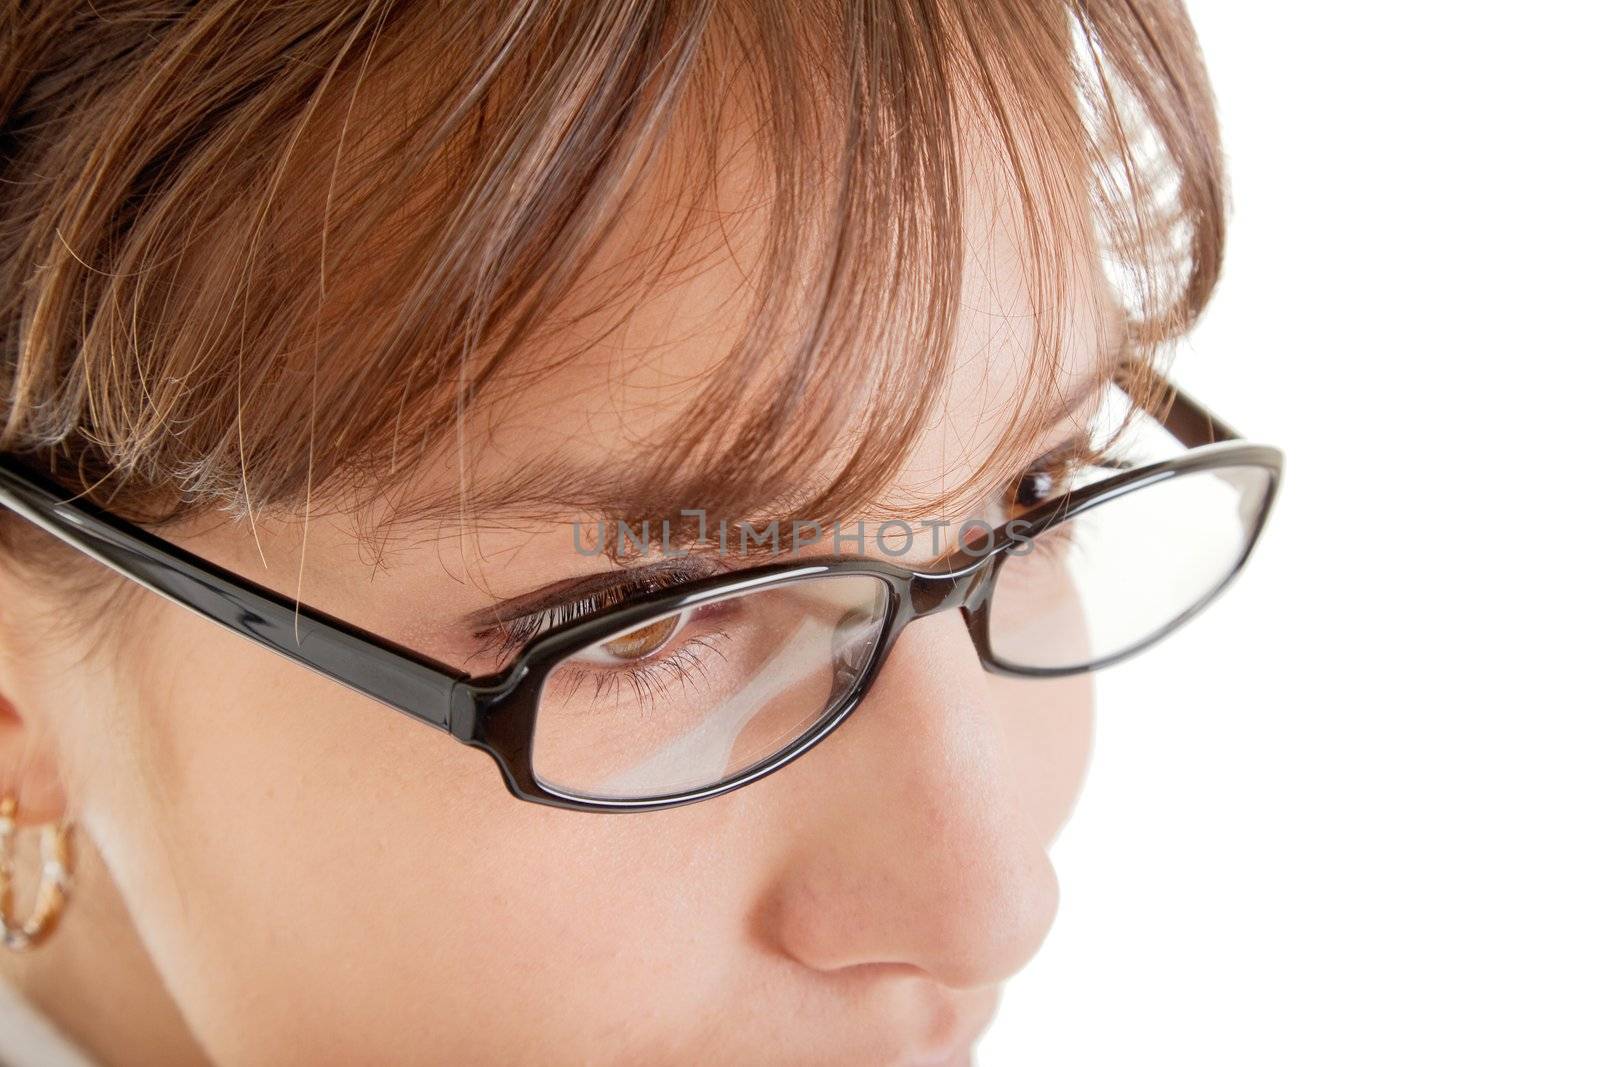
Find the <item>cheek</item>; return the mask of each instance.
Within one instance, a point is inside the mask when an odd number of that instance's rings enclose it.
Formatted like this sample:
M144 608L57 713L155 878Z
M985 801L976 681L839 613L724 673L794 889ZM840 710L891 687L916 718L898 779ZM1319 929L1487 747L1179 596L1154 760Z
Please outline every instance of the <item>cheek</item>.
M124 796L103 796L95 827L138 926L182 1008L211 1052L224 1062L314 1062L336 1048L361 1061L508 1062L536 1034L541 1050L556 1050L603 1022L616 1027L615 1003L648 1002L671 1017L673 997L689 1001L727 979L738 937L735 893L753 859L696 846L719 836L706 820L733 818L733 805L642 816L597 816L534 806L510 797L489 757L186 615L169 620L140 647L138 706L122 709L142 724L119 776ZM640 884L659 884L671 891L640 893Z
M1092 743L1093 725L1093 686L1089 674L1053 680L1017 679L988 675L991 700L1020 788L1045 840L1054 838L1070 815L1085 776Z

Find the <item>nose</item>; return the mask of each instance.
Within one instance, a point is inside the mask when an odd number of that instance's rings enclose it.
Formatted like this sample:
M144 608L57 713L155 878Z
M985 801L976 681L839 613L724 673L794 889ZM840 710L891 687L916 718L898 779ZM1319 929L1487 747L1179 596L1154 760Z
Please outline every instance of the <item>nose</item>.
M1046 799L1027 795L1027 776L1014 773L998 720L1007 709L990 705L988 681L958 611L923 618L904 631L864 702L829 739L789 770L803 772L789 783L805 798L770 910L772 935L785 954L818 971L832 971L863 964L912 966L947 987L965 988L995 984L1018 970L1037 950L1057 910L1058 885L1046 853L1045 821L1029 810Z

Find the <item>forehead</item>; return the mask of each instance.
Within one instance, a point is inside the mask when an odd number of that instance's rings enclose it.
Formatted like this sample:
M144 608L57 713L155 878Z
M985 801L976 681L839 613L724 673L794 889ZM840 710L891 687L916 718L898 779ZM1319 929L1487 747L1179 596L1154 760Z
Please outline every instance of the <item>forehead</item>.
M373 518L385 529L424 534L466 523L478 529L569 521L600 512L641 518L630 498L650 498L649 510L662 509L660 458L683 450L698 428L682 421L710 384L741 373L732 406L702 425L709 436L721 420L759 416L770 386L791 369L783 344L805 328L799 315L777 334L771 358L734 369L728 355L748 334L768 218L758 155L749 140L731 136L703 198L683 196L684 177L670 155L645 181L592 262L571 316L551 316L558 325L518 344L517 357L494 391L465 411L456 438ZM1103 381L1120 349L1120 313L1100 266L1086 202L1060 214L1044 248L1027 239L1028 216L1001 148L974 126L961 146L959 290L945 374L930 373L931 358L895 331L886 331L877 357L931 400L928 415L914 429L904 456L861 509L870 514L958 513L965 504L950 494L981 494L983 474L1021 465L1047 443L1038 432L1007 442L1027 416L1061 434L1078 398ZM834 422L825 442L799 446L778 432L725 461L803 460L764 488L766 499L743 518L786 516L826 521L859 516L794 514L784 502L806 498L882 444L870 422L845 416ZM862 393L875 387L863 353L860 376L825 383L835 393ZM797 288L828 270L822 256L791 265ZM706 507L706 500L669 495L671 511ZM692 470L683 481L704 483L705 470Z

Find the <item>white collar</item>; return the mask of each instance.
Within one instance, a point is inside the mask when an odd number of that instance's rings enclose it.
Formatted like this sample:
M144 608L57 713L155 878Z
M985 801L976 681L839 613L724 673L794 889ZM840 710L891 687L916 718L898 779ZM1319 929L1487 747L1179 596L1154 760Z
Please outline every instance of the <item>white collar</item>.
M0 1065L7 1067L96 1067L83 1050L67 1039L55 1025L5 980L0 979Z

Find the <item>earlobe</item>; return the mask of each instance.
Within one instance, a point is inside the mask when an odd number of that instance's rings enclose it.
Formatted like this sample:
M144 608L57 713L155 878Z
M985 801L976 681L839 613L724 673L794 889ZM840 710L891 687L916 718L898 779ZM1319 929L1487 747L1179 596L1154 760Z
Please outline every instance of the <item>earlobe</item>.
M26 591L8 583L14 575L6 570L4 555L0 557L0 602L7 610L0 610L0 794L17 798L16 824L25 827L42 825L62 819L67 813L67 793L60 772L58 748L50 726L48 711L36 694L40 692L32 669L40 666L35 657L20 643L26 625Z

